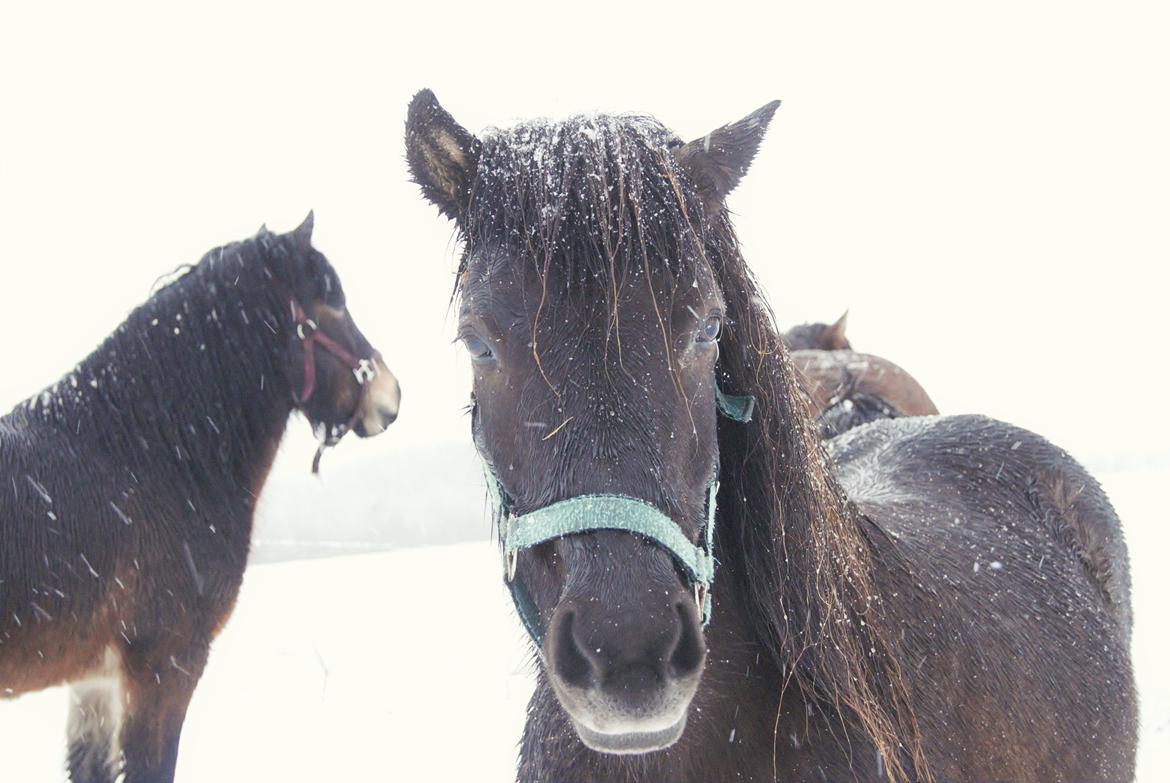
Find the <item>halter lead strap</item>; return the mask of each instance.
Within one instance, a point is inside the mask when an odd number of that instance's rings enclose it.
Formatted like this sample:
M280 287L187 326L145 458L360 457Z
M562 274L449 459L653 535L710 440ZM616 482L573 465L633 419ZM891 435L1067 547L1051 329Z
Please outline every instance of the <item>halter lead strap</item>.
M522 621L540 654L544 632L540 622L539 611L525 585L514 578L517 559L521 551L567 535L600 530L620 530L641 535L667 550L690 577L704 628L710 622L712 607L710 589L715 575L714 536L718 487L718 468L707 489L707 511L701 546L691 543L675 521L651 504L631 497L608 494L581 495L558 502L526 514L513 516L509 513L506 493L485 459L485 474L501 524L504 560L504 577ZM717 410L725 416L741 423L750 421L755 398L726 395L716 387Z

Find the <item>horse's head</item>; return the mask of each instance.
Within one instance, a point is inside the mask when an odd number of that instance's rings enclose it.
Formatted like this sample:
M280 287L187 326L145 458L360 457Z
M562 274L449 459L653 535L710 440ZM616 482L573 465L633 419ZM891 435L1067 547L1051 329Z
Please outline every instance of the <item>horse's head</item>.
M295 405L303 412L323 445L333 445L351 429L363 438L381 433L397 418L400 400L399 383L355 323L347 308L341 282L327 258L312 246L313 215L311 211L300 226L287 234L274 234L262 227L257 237L267 248L270 283L287 319L287 355Z
M425 195L458 224L464 248L459 280L459 333L474 367L472 434L498 488L510 583L541 654L548 680L586 745L610 753L639 753L667 747L680 738L705 660L703 629L707 585L684 561L691 553L702 558L719 462L716 414L719 338L727 323L718 265L729 252L724 197L747 171L776 103L687 145L648 117L580 117L559 123L530 123L479 139L458 125L427 90L414 98L407 123L407 160ZM529 544L512 545L513 523L525 523Z

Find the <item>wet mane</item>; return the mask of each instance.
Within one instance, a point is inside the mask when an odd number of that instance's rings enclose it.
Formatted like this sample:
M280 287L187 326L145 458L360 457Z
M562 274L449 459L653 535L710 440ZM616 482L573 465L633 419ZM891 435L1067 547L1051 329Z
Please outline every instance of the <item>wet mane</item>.
M719 435L722 469L717 550L728 571L741 575L753 626L781 672L790 672L792 683L874 743L891 780L930 779L909 694L897 661L903 660L898 635L889 627L873 580L874 552L859 515L847 500L832 473L771 312L744 261L725 208L707 209L692 179L671 152L682 142L654 120L637 116L576 117L560 123L537 122L486 136L470 191L470 205L462 227L466 244L460 272L466 271L468 254L479 248L533 264L546 288L553 276L570 290L577 283L602 294L612 319L616 295L626 275L663 269L676 281L704 259L716 275L726 302L726 323L716 372L724 392L755 396L758 414L749 426L720 421ZM541 310L554 305L546 290Z
M290 397L284 358L286 325L280 300L270 281L270 269L287 251L280 236L264 232L254 238L217 248L161 286L92 352L59 381L17 408L30 421L53 425L86 442L96 442L117 463L131 470L171 462L191 484L214 493L236 488L235 468L254 462L274 409L283 409L279 402Z
M561 123L536 122L490 133L484 138L465 229L469 250L481 245L532 259L546 277L554 257L558 260L563 278L583 285L595 281L612 284L622 274L651 262L661 264L664 257L672 274L685 270L694 259L697 246L679 249L679 237L695 238L696 231L678 232L678 226L689 226L699 211L698 197L680 187L678 168L668 150L682 143L653 119L636 115L610 116L576 116Z

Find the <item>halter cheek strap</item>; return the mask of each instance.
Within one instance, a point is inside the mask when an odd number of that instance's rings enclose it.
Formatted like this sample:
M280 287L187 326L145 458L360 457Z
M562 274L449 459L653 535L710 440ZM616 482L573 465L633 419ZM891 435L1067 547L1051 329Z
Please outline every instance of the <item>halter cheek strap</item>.
M302 341L304 357L303 386L297 401L302 405L310 399L316 387L316 367L314 346L319 346L332 354L351 369L359 383L365 388L377 375L376 362L377 354L365 359L359 358L350 352L330 337L319 330L317 323L306 315L300 305L294 299L290 302L296 324L298 338Z
M707 510L701 545L693 544L675 521L651 504L631 497L609 494L582 495L560 501L524 515L512 515L509 510L508 496L485 459L484 470L501 527L504 561L504 575L519 615L539 653L542 648L544 632L537 607L525 585L515 577L517 559L520 552L546 542L568 535L599 530L620 530L643 536L667 550L690 578L704 627L710 622L712 609L710 590L715 575L714 538L718 487L718 466L707 490ZM716 388L717 409L724 416L743 423L750 421L754 406L754 398L726 395Z
M275 276L272 281L282 296L288 300L297 335L303 350L303 375L301 392L297 397L297 406L302 407L310 400L316 389L317 376L316 369L315 348L319 346L336 357L341 362L351 369L359 385L359 393L352 412L341 432L342 437L356 425L373 381L378 375L377 364L381 358L376 349L368 359L358 357L320 330L318 325L307 313L295 296ZM327 445L323 439L319 444L312 463L312 473L318 473L320 460Z

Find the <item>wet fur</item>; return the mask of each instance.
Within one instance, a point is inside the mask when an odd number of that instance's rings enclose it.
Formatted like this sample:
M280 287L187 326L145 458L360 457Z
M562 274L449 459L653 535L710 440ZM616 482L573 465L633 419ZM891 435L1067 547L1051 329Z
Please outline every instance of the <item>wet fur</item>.
M466 272L484 248L496 247L491 278L527 287L530 273L543 280L538 312L552 323L578 324L579 340L545 342L541 366L504 382L531 388L589 386L610 400L627 399L594 377L612 364L604 342L590 338L589 290L617 292L604 312L626 324L655 321L648 309L637 318L621 310L622 292L638 269L686 284L709 268L725 298L727 321L714 376L728 393L753 394L759 403L751 426L720 420L716 432L721 463L714 620L707 630L707 661L684 735L667 749L630 757L598 753L583 746L541 667L520 752L521 783L773 781L1125 781L1133 778L1137 710L1129 659L1128 567L1118 521L1098 485L1070 457L1033 434L979 417L892 419L857 427L825 445L808 410L794 366L739 250L721 199L699 189L747 166L722 162L708 178L689 176L679 140L644 118L575 119L555 125L522 126L485 139L475 181L498 171L501 191L490 180L471 189L469 202L437 204L459 220ZM475 426L479 447L499 465L520 466L511 482L536 504L615 479L636 496L690 497L701 482L665 473L654 489L642 485L656 451L614 477L587 467L603 444L622 445L604 418L584 417L561 430L577 446L560 448L561 460L530 471L523 466L546 448L506 427L497 435ZM653 547L605 531L572 537L549 555L549 580L535 587L546 606L588 574L594 600L610 606L634 584L661 587L669 560ZM661 356L647 409L620 404L626 433L684 408L670 390L688 376L660 373L669 362ZM457 126L426 91L412 105L407 144L434 135L414 123ZM656 349L650 333L633 326L622 345L642 362ZM591 182L613 181L618 171L645 188L592 190ZM764 130L758 119L727 127L757 129L745 155L749 161ZM703 422L705 398L691 408L699 427L696 448L705 449ZM431 173L416 164L411 170L426 190ZM560 146L578 133L601 143ZM565 416L581 411L570 399Z
M0 695L12 696L66 683L75 684L69 719L68 763L74 783L112 782L124 756L126 783L171 781L185 711L208 658L209 645L231 613L245 568L255 506L293 406L292 387L299 382L299 351L287 305L269 277L276 273L303 301L342 305L340 285L322 257L307 250L308 238L262 232L253 239L215 250L137 309L91 354L56 384L0 418ZM354 392L343 368L338 382L325 383L315 413L326 419L334 396L344 405Z

